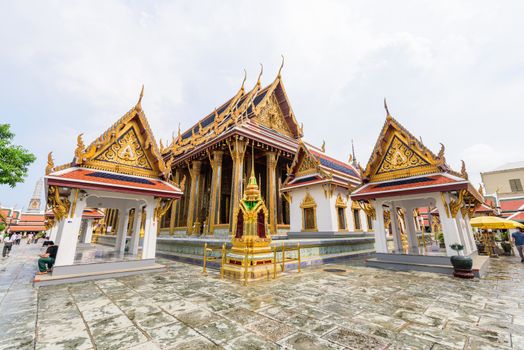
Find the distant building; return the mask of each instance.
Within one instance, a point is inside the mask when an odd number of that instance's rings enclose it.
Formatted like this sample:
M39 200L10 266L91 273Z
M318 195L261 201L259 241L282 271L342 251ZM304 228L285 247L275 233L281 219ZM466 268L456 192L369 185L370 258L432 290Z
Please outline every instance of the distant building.
M496 199L498 208L500 209L500 213L503 217L524 223L524 161L519 161L505 164L491 171L481 173L482 180L487 195L492 196Z

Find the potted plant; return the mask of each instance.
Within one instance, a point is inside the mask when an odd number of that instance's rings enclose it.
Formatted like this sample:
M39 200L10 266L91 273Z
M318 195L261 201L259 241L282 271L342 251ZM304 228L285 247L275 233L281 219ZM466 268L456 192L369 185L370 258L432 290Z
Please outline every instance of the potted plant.
M439 247L441 248L445 248L444 234L441 232L439 232L437 236L438 237Z
M471 257L461 255L461 252L464 248L464 246L458 243L453 243L455 244L450 245L450 248L456 251L458 255L451 256L450 260L454 268L454 273L452 274L456 277L470 279L475 277L472 270L473 261Z

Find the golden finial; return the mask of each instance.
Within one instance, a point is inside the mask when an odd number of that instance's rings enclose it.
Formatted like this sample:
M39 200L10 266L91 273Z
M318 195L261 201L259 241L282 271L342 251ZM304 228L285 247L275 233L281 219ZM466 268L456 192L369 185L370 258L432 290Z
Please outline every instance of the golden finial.
M260 63L261 68L257 81L257 85L260 86L261 84L261 77L263 73L263 65L264 64Z
M144 91L144 84L142 84L141 93L140 91L139 99L135 107L135 110L140 111L142 110L141 102L143 97Z
M464 160L461 160L461 171L460 173L463 178L467 180L468 180L468 174L466 170L466 166Z
M437 155L438 159L439 159L443 160L445 156L444 157L445 151L445 147L443 143L440 143L441 147L439 151L438 156Z
M325 141L324 139L321 147L321 150L324 154L325 150Z
M241 85L241 89L239 90L244 91L244 85L246 81L247 77L247 72L245 68L244 71L244 77Z
M300 128L300 134L303 135L303 123L301 123Z
M54 161L52 156L52 152L49 152L48 157L47 165L45 171L46 175L50 174L53 170L54 166Z
M178 142L181 142L181 128L180 123L179 121L178 128L178 133L177 138Z
M391 117L387 104L386 98L384 98L384 106L387 116L387 117Z
M159 139L160 147L160 152L163 153L164 151L164 146L161 138Z
M75 162L78 164L82 164L85 146L82 139L83 133L82 133L78 135L77 140L77 146L75 150Z
M282 59L280 68L279 69L277 77L280 78L281 78L281 72L284 66L284 62L285 60L283 55L281 54Z
M481 196L484 197L484 193L483 189L482 184L479 184L479 186L478 191Z

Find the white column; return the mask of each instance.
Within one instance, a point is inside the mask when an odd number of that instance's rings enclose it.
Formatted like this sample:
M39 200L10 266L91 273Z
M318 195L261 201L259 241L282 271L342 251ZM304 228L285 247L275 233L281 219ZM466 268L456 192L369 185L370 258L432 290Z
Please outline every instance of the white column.
M375 233L375 249L377 253L388 253L386 237L385 229L384 224L384 214L383 209L381 201L380 203L375 203L376 218L374 221Z
M140 206L135 208L134 220L133 225L133 230L131 239L129 247L129 252L133 255L137 255L138 253L139 243L140 237L141 221L142 213L142 209Z
M446 248L446 252L447 256L451 256L456 255L456 252L450 248L451 243L452 244L460 242L457 225L454 219L447 215L444 205L440 196L436 196L436 206L438 210L444 237L444 241ZM449 203L449 200L447 194L445 196L447 202Z
M456 221L457 226L459 230L459 236L461 240L461 243L464 247L464 255L468 255L472 253L472 247L471 242L468 237L467 229L466 228L465 221L460 210L459 211L455 219Z
M418 246L417 233L415 227L413 211L413 207L407 207L409 208L405 208L405 219L407 235L408 237L409 249L412 254L419 254Z
M398 224L397 208L395 203L391 201L390 208L390 214L391 224L392 234L394 242L395 248L395 253L403 253L402 241L400 233L399 222Z
M85 209L86 205L85 198L79 196L72 218L70 214L61 224L62 226L59 230L55 244L59 246L55 263L55 266L60 266L73 265L75 256L78 239L78 236L82 219L83 210ZM73 202L73 196L69 199Z
M87 219L86 231L85 231L83 243L91 243L92 239L93 229L93 219Z
M145 222L142 255L142 259L154 259L156 252L157 225L158 225L156 218L154 217L155 203L154 199L147 202L145 212L146 218Z
M471 249L471 253L473 253L477 251L477 247L475 242L473 230L470 223L470 219L468 215L464 216L466 217L463 217L466 229L465 232L465 234L470 243Z
M125 253L125 248L127 236L127 230L129 219L129 209L125 206L119 209L119 216L118 229L116 245L116 251L120 253Z
M61 222L57 223L50 229L49 237L49 240L56 242L57 237L59 229L61 225Z

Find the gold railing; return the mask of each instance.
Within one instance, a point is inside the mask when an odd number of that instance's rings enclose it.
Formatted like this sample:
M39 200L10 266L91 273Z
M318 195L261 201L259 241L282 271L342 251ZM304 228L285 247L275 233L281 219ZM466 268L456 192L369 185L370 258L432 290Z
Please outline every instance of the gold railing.
M277 257L277 246L273 247L274 260L273 263L273 279L275 279L277 275L277 267L279 263L281 266L281 271L284 272L286 263L297 262L297 269L300 274L301 270L301 252L300 243L297 243L296 247L286 247L283 242L280 250L282 259L279 261ZM207 276L207 265L208 261L218 261L218 256L210 256L211 253L219 251L221 252L220 274L220 278L224 278L224 265L226 262L227 251L225 242L220 249L216 249L208 248L208 244L204 243L203 264L203 269L202 274ZM250 267L247 248L246 250L242 264L244 269L243 278L243 284L247 287L249 276L249 265ZM297 251L296 258L286 257L286 252L292 252Z
M220 274L221 278L223 278L224 270L223 271L223 266L225 262L226 250L226 245L225 243L223 244L221 249L216 249L208 248L208 244L206 243L204 244L203 263L203 269L202 274L206 276L207 276L207 262L210 261L215 261L219 258L218 257L212 256L208 256L208 253L212 253L214 251L221 251L221 255Z
M275 245L273 248L274 258L273 275L273 279L275 279L277 274L277 264L280 263L281 265L281 271L285 273L285 264L292 262L297 262L297 269L300 274L301 270L301 258L300 243L297 243L297 246L292 248L288 247L287 250L283 241L281 248L282 260L278 263L277 254L277 248ZM288 252L297 251L297 258L286 258L286 251Z

